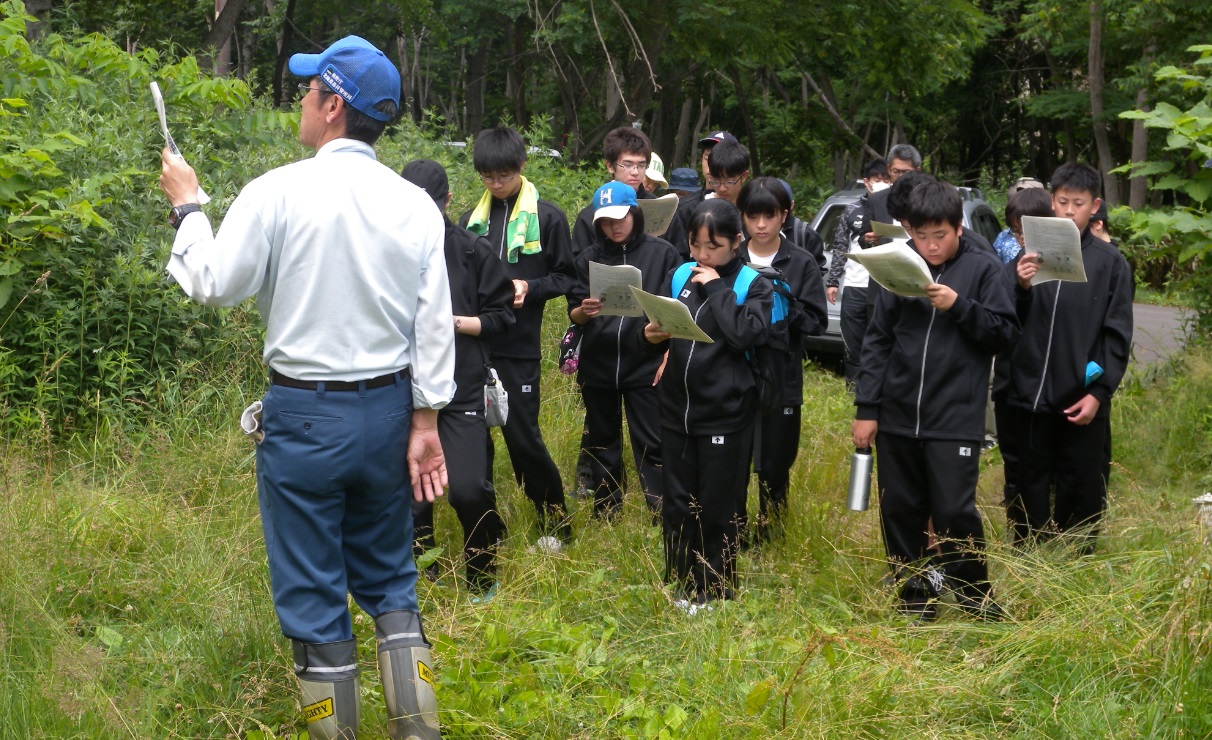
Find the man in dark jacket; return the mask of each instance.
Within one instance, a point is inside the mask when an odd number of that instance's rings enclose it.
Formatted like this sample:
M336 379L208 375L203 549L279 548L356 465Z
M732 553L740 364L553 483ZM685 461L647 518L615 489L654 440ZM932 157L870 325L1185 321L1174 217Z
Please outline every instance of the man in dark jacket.
M1080 231L1085 282L1056 281L1031 285L1040 261L1029 245L1017 264L1016 305L1024 331L1010 359L1010 385L1007 397L1019 446L1019 468L1016 493L1029 530L1032 534L1072 533L1084 551L1092 549L1106 501L1106 472L1110 455L1105 441L1110 431L1110 402L1126 371L1132 341L1134 282L1131 269L1117 249L1090 233L1089 220L1099 207L1100 176L1090 165L1064 164L1051 177L1054 215L1073 220ZM1054 487L1055 506L1049 506Z
M995 254L975 245L962 230L962 200L954 186L930 181L914 189L910 197L911 244L929 265L934 282L925 288L926 297L903 297L886 290L881 291L868 329L856 391L856 420L851 431L856 448L868 448L874 443L878 451L881 522L889 560L900 583L899 612L927 621L937 616L933 590L923 576L931 558L927 550L927 524L931 520L940 540L940 564L961 608L981 618L996 619L1004 614L993 600L983 550L983 529L975 498L985 414L985 393L992 356L1013 346L1019 330L1004 271Z
M567 220L560 208L538 196L537 188L522 175L526 160L526 143L515 130L502 126L481 132L474 143L473 164L486 188L476 207L462 216L459 224L486 238L513 283L515 325L491 341L493 363L510 398L510 414L503 432L516 479L538 511L541 525L548 533L538 543L546 550L558 550L571 535L560 474L544 443L538 421L540 402L540 333L545 302L567 294L575 275L570 247Z
M664 237L675 249L684 261L690 261L687 224L696 209L713 190L709 182L707 187L683 198L680 202L674 217ZM714 131L698 142L702 150L701 159L701 171L705 181L710 181L711 177L708 160L711 152L718 143L729 142L739 143L735 136L725 131Z
M505 333L513 324L513 286L487 241L445 219L445 252L455 331L455 370L456 392L452 401L438 413L438 431L448 458L449 501L463 526L466 576L470 590L480 596L489 593L495 582L495 554L499 540L504 536L505 526L498 511L487 455L490 440L485 420L484 388L490 365L488 340ZM411 161L400 174L429 193L445 216L451 197L446 171L438 162L423 159ZM435 546L433 504L427 501L413 501L414 558Z

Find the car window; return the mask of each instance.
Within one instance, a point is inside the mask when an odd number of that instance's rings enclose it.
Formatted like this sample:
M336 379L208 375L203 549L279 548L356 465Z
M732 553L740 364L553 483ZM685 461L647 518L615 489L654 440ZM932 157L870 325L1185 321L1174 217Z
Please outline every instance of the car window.
M835 203L826 205L814 228L821 237L825 245L826 250L832 250L832 241L838 220L846 208L844 204Z
M977 214L980 222L978 229L989 241L992 244L996 239L1001 230L1000 225L996 216L991 209L983 209Z

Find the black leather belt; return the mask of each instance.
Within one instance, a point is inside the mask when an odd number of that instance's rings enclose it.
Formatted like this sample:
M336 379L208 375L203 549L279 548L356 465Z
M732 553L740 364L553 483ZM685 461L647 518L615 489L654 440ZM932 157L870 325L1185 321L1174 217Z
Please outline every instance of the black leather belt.
M361 389L374 389L389 386L408 379L408 370L403 370L360 381L307 381L294 379L283 375L275 371L271 371L271 384L297 389L317 391L322 383L325 391L357 391Z

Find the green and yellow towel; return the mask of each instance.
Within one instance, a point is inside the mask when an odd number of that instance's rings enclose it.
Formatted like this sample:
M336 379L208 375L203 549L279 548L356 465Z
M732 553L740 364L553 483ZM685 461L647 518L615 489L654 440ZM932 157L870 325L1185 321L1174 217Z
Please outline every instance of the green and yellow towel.
M538 212L538 193L536 187L523 176L521 180L521 187L506 226L505 239L507 247L506 258L509 263L517 263L519 253L528 255L541 253L539 217ZM471 215L466 228L482 237L488 233L492 195L486 189Z

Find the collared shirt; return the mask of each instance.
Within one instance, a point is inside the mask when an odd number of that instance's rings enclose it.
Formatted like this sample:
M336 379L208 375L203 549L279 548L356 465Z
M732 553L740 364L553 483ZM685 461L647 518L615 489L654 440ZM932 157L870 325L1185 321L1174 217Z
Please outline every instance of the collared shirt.
M174 242L167 270L191 298L210 306L234 306L254 294L266 328L263 362L280 374L306 381L361 380L411 368L415 408L443 408L453 397L454 340L451 302L444 253L444 220L428 194L377 162L372 147L352 139L338 139L321 146L315 157L272 170L247 184L228 211L216 236L204 214L190 214L183 220Z

